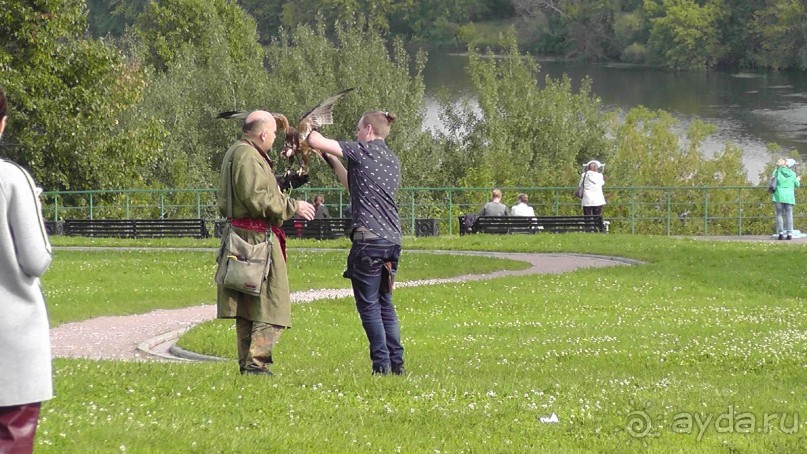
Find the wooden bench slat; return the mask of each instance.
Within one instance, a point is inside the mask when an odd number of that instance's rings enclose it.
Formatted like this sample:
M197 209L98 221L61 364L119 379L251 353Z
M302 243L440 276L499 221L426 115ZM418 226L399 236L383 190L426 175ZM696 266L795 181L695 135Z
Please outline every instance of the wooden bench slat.
M605 224L601 216L549 216L527 217L506 216L500 217L477 217L473 215L463 215L459 217L460 223L460 234L475 233L518 234L531 234L545 232L559 233L576 232L603 232L607 231ZM474 218L466 218L472 216Z
M89 220L85 219L69 219L64 221L64 234L75 236L150 238L173 237L186 237L205 238L209 236L204 219L126 219L122 220L100 219Z

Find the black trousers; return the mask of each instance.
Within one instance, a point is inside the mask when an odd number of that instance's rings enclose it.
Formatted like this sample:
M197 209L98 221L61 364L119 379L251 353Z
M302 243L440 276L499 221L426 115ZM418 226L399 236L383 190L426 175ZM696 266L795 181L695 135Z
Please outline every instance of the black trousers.
M583 209L583 214L586 215L592 215L601 216L602 214L603 207L602 205L600 206L584 206Z

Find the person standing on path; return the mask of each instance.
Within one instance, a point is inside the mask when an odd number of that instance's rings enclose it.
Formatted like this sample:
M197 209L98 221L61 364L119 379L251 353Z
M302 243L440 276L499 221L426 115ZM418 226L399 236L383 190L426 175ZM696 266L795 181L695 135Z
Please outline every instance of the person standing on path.
M338 141L326 138L315 130L307 138L309 145L323 152L323 157L334 169L340 181L349 191L352 213L351 241L352 245L347 261L345 276L351 279L356 306L369 342L369 348L373 374L404 374L404 349L401 343L399 320L392 299L393 284L402 247L402 234L396 198L400 183L400 165L398 157L388 148L385 140L396 117L391 113L374 110L363 114L357 125L357 141ZM347 162L347 169L335 158L344 158Z
M775 227L778 234L778 240L792 240L793 226L793 208L795 204L795 188L800 187L800 178L790 167L795 166L795 160L787 160L781 157L777 162L777 168L774 172L777 184L773 193L771 199L775 207Z
M590 161L587 165L586 170L580 177L584 189L581 204L584 215L602 216L603 208L606 203L603 191L603 187L605 183L604 177L600 170L602 167L598 161Z
M42 403L53 397L51 350L47 309L40 280L52 261L52 251L42 218L39 191L28 172L14 163L0 159L0 271L0 308L2 312L0 319L0 453L31 453ZM0 87L0 137L4 131L7 120L7 102L4 92Z
M263 111L254 111L246 117L242 130L243 136L229 148L223 160L218 191L218 207L222 216L227 216L229 202L232 208L232 217L229 221L229 227L249 244L259 244L271 237L270 266L268 276L262 283L259 297L218 286L217 291L217 318L235 318L239 367L241 374L271 375L268 365L273 363L272 352L284 329L291 327L290 294L286 264L285 237L280 225L295 215L310 220L314 218L314 207L306 201L296 200L281 191L273 171L273 162L267 155L276 137L277 124L271 113ZM232 201L228 200L228 191L232 184Z

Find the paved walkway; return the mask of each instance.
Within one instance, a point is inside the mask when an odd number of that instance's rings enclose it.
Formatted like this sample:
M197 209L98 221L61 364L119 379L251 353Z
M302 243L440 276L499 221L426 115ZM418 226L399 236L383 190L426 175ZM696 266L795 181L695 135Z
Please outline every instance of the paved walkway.
M157 310L149 313L129 316L105 316L77 322L63 324L50 330L53 357L125 360L156 360L187 361L216 359L183 351L173 346L182 333L196 324L216 318L216 308L214 304L171 310ZM570 272L581 268L636 264L640 262L622 258L577 254L543 254L443 251L406 251L411 254L421 252L486 256L525 261L532 266L526 270L500 271L486 274L457 276L452 278L401 282L396 283L397 288L489 279L508 276ZM324 299L351 297L353 292L349 289L325 289L292 293L292 302L303 303Z

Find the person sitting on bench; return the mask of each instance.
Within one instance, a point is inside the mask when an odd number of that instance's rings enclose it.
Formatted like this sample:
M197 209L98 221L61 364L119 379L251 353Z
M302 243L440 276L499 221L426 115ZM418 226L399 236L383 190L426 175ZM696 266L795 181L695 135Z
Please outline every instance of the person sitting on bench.
M521 193L518 197L518 203L512 207L510 212L511 216L535 217L534 208L528 205L527 206L528 198L526 193Z
M501 203L502 193L500 189L494 189L492 192L492 196L491 201L485 204L476 215L480 216L508 216L508 209L505 205Z

